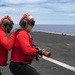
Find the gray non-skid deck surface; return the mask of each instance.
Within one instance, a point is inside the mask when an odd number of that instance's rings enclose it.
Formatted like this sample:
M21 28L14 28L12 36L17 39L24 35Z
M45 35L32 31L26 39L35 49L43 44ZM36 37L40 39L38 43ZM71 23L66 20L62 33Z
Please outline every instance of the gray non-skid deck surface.
M75 67L75 37L73 36L68 36L61 34L63 35L55 34L48 33L38 32L32 32L31 34L33 38L35 44L41 48L43 49L47 49L47 50L52 52L52 54L51 58L52 58L61 62L65 63L74 67ZM42 75L75 75L75 72L74 72L62 67L50 62L43 59L42 60L38 62L39 61L34 60L31 65L32 66L35 68L36 68L37 71ZM9 70L8 66L3 68L2 67L2 71L3 75L12 75ZM9 54L9 59L10 57L10 52Z

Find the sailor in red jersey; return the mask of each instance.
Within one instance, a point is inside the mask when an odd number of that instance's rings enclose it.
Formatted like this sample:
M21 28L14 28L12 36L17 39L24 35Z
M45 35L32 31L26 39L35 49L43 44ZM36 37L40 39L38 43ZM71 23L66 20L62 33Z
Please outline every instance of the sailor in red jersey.
M15 41L14 38L15 40L15 33L13 32L10 37L10 38L7 37L7 33L11 33L10 32L12 29L14 24L12 19L10 18L12 17L7 16L3 16L0 20L0 66L6 66L7 65L8 55L8 50L11 50ZM0 74L1 75L1 71Z
M36 50L33 46L33 42L31 37L29 33L29 31L30 33L35 23L35 21L33 17L29 14L24 14L21 19L19 23L20 24L20 28L19 28L14 32L16 32L16 36L15 41L16 41L12 50L11 58L11 62L9 66L10 70L13 74L14 75L40 75L34 68L29 65L29 63L30 65L33 60L34 56L38 51L39 50Z

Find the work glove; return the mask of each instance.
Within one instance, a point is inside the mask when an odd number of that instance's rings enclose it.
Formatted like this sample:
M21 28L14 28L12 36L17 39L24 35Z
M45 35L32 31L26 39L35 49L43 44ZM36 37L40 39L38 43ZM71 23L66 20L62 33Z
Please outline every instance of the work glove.
M36 60L36 61L40 61L42 58L42 56L36 53L34 57Z
M37 53L35 55L35 59L38 61L42 59L42 51L39 47L35 47L35 48L37 51Z

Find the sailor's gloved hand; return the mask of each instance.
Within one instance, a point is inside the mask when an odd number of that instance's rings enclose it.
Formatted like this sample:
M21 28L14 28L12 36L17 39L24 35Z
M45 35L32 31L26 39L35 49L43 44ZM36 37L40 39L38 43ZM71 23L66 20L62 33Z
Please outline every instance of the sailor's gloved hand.
M42 58L42 56L36 53L34 57L36 60L37 61L41 60Z
M35 55L35 59L38 61L41 60L42 56L42 50L38 47L34 48L38 51L37 52Z
M37 50L37 55L38 53L41 57L42 56L42 52L41 48L37 47L34 48Z

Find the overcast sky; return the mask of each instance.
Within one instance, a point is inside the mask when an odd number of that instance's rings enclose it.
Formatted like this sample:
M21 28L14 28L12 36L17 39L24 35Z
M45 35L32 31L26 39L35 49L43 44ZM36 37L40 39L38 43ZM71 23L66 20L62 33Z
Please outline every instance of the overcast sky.
M36 24L63 24L61 25L65 24L70 25L68 24L73 25L71 24L75 25L75 0L0 0L0 17L5 16L3 15L8 15L12 17L14 21L15 24L18 24L20 19L23 14L28 13L32 15L35 19L36 20Z

